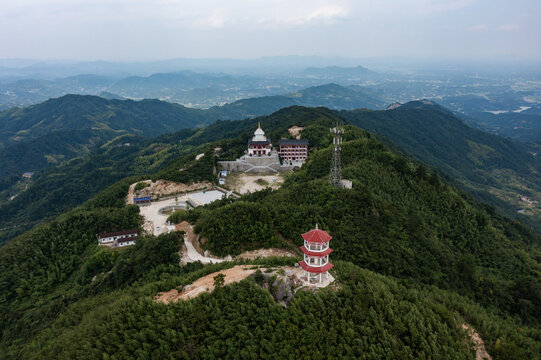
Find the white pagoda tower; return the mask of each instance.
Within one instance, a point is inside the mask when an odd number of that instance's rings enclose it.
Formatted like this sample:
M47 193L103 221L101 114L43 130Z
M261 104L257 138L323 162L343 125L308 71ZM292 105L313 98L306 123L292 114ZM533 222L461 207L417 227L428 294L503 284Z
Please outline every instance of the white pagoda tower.
M258 123L258 127L254 133L254 135L252 139L248 141L248 156L255 156L259 157L264 156L271 156L272 145L270 140L266 138L265 133L261 128L260 123Z
M311 230L308 232L301 235L304 240L304 244L301 248L301 250L304 254L304 260L300 261L299 264L303 270L303 277L305 277L309 283L321 283L330 277L329 270L335 266L329 262L329 255L333 250L329 247L329 243L332 238L326 231L318 229L317 223L316 228Z

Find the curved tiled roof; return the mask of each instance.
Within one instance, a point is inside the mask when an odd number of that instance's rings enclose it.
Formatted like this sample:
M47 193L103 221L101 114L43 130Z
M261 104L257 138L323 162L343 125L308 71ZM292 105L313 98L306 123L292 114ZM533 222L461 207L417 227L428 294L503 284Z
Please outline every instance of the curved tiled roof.
M325 256L329 254L333 251L331 248L327 248L326 250L322 251L316 251L308 250L305 246L301 246L300 248L303 253L310 256L316 256L321 257Z
M313 229L308 232L301 235L305 241L306 241L314 243L322 243L329 242L332 238L326 231L319 229Z
M334 267L334 265L330 263L325 264L325 265L320 267L308 265L304 260L299 262L299 264L303 270L313 273L323 273L327 271L328 271Z

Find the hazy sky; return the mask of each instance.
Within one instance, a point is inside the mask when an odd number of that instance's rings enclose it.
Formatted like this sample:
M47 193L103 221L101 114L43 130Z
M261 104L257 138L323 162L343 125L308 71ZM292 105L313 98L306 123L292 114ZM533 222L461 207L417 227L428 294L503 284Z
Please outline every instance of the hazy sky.
M409 57L483 59L487 58L522 59L541 59L541 0L221 0L0 0L0 58L24 58L98 60L152 60L178 57L199 58L248 58L283 55L312 55L358 57L398 56Z

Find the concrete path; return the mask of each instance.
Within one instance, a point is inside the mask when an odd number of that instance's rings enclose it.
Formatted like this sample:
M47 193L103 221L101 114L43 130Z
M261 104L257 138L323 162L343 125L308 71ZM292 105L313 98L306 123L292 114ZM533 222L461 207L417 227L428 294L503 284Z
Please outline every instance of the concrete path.
M180 252L181 260L181 264L199 261L204 264L217 263L225 261L225 259L213 257L209 257L205 256L198 251L193 244L193 241L198 241L196 235L193 230L193 226L184 221L178 229L178 227L175 229L184 231L184 249Z
M226 261L223 259L206 257L202 255L197 251L193 245L188 239L188 235L186 233L184 236L184 243L186 248L185 261L188 262L194 262L199 261L204 264L215 263Z

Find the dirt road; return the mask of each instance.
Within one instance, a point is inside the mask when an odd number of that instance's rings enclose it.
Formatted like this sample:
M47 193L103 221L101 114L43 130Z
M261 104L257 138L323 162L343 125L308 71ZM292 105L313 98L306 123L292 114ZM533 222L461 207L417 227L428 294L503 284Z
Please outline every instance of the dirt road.
M474 345L474 349L476 353L475 360L492 360L492 358L487 352L483 341L478 333L472 328L466 324L462 324L462 329L466 331L471 339Z
M180 299L186 300L194 298L204 292L210 292L214 290L214 277L220 273L225 275L224 281L224 285L226 285L243 280L255 272L257 267L246 265L238 265L228 269L218 271L198 279L188 286L180 293L175 288L167 292L160 292L155 297L155 301L161 302L165 304L172 302L176 302Z
M209 257L205 256L198 252L194 245L194 242L197 242L197 235L194 233L193 228L188 222L184 221L174 227L176 231L185 231L184 239L185 251L182 251L181 256L181 264L184 264L199 261L204 264L215 263L226 261L226 259L219 258L215 257Z

